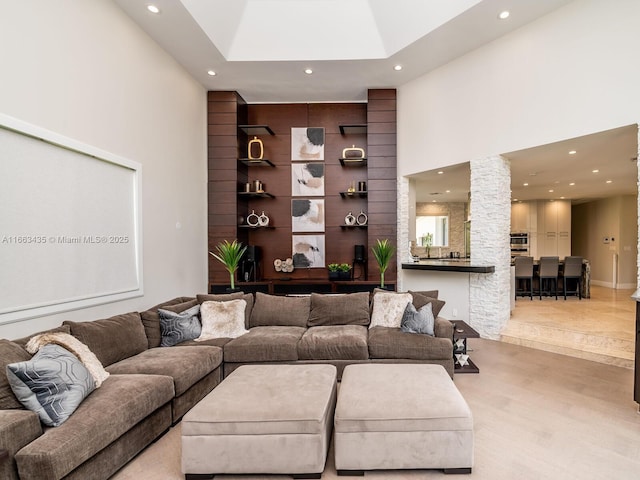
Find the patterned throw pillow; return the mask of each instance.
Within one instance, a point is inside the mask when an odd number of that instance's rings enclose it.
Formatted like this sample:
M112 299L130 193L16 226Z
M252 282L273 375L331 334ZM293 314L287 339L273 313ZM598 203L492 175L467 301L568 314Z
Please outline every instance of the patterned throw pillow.
M245 315L246 301L243 299L236 299L225 302L211 301L204 301L201 306L202 320L202 332L200 336L196 341L200 341L218 338L235 338L249 332L245 327Z
M90 373L77 357L59 345L49 344L44 346L33 356L31 360L7 365L7 378L16 397L26 408L38 414L41 421L48 426L58 426L67 420L80 404L95 388L95 381Z
M169 347L188 340L192 340L198 338L201 333L201 324L198 316L200 312L200 305L196 305L180 313L176 313L165 309L158 309L158 313L160 318L161 338L161 347Z
M417 310L413 304L409 302L404 312L401 323L401 332L423 334L434 336L434 325L435 321L432 309L432 304L428 303Z

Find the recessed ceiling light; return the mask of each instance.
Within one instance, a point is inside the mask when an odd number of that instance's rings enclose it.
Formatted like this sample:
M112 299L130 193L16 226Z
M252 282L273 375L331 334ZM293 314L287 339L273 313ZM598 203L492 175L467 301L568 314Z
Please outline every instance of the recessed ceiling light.
M308 68L304 70L305 73L310 75L311 73L312 75L313 71L311 68Z
M555 191L553 189L549 189L548 191L549 193L553 193Z
M599 170L598 169L594 169L593 171L592 169L592 173L599 173Z
M432 203L436 203L437 201L436 200L432 200Z
M450 193L451 191L450 190L446 190L446 193Z
M503 20L509 17L510 16L510 12L505 10L505 11L500 12L498 16L499 19Z
M524 184L523 182L523 186L529 186L529 184L525 182Z
M160 13L160 9L155 5L151 4L148 4L146 7L148 11L155 14L159 14Z
M574 186L575 184L575 182L573 182L569 183L570 186Z
M437 174L441 175L441 174L445 173L442 171L438 171Z
M402 65L395 65L394 68L395 71L399 71L402 70L403 66L402 68Z
M213 70L208 70L207 73L209 76L215 76L216 74L217 73Z
M563 196L561 196L560 199L565 199L565 197Z
M517 202L518 200L519 199L515 198L514 197L513 202Z
M576 150L572 150L568 152L570 156L571 155L575 155L577 152Z
M612 183L612 180L607 180L606 183L608 184Z

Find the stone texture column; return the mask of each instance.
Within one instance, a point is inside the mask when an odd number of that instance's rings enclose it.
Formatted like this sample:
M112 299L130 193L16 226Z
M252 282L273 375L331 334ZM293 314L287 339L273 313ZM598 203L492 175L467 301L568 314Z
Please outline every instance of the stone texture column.
M483 338L499 339L501 330L506 326L510 315L510 245L509 240L511 211L510 162L499 155L471 161L471 197L470 201L471 221L471 260L474 265L495 265L495 272L491 274L470 274L469 313L471 326L479 332Z
M404 291L403 278L401 266L402 262L407 262L411 260L411 253L409 247L409 224L410 220L409 189L409 180L405 177L398 177L397 182L397 235L398 243L397 254L398 270L396 291Z

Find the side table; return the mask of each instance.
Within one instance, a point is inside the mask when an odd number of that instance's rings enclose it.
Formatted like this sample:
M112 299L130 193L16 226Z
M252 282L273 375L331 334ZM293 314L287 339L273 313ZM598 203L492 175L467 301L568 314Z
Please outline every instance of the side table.
M466 357L466 364L461 365L456 355L467 355L467 339L472 338L480 338L479 333L472 328L472 327L462 320L450 320L454 325L453 341L454 349L454 373L479 373L479 369L475 363L470 358Z

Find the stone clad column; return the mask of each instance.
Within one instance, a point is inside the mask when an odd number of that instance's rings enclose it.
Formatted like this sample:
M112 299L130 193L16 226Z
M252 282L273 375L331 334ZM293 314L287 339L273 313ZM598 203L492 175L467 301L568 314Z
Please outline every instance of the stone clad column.
M511 209L511 193L510 164L508 160L500 156L492 156L471 161L471 197L470 201L471 219L471 260L473 265L495 265L495 272L491 274L470 274L469 313L471 326L479 332L483 338L498 339L501 331L506 325L510 316L510 245L509 241Z

